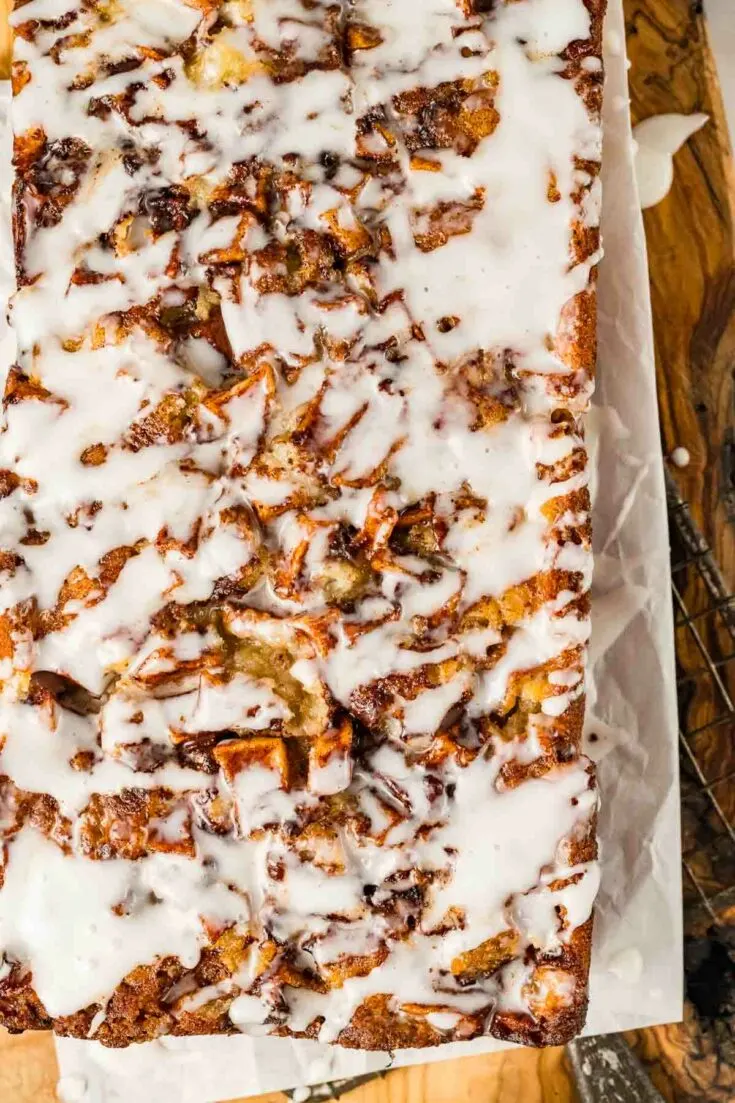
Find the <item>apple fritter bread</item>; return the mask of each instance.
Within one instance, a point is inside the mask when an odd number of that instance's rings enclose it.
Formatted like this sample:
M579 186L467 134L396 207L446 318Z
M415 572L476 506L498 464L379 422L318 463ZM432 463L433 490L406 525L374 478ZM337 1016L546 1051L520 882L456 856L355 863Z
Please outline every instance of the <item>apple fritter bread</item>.
M596 866L594 769L580 752L591 560L584 422L594 375L603 0L17 0L14 15L14 231L17 289L11 309L18 356L8 375L0 440L0 1021L13 1031L44 1028L117 1047L161 1036L235 1032L304 1036L360 1048L419 1047L486 1034L533 1044L562 1043L584 1024Z

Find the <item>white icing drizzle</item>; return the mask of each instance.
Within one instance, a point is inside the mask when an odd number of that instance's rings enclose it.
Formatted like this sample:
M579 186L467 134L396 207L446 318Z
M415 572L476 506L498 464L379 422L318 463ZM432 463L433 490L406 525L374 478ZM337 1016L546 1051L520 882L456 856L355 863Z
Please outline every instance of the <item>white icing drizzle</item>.
M650 117L637 124L633 131L635 146L635 168L640 204L643 209L654 206L663 200L669 192L673 181L673 156L693 134L707 123L709 115L698 113L687 115L671 113Z
M26 972L51 1017L92 1009L85 1024L104 1041L107 1001L130 970L175 956L186 972L166 1002L174 1022L228 996L230 1023L256 1035L282 1024L335 1041L364 1000L386 996L392 1009L449 1038L492 1029L493 1014L511 1010L535 1021L579 992L563 957L575 930L588 919L597 885L596 863L576 860L596 811L589 767L566 741L583 687L590 563L583 428L592 362L569 355L571 301L586 291L597 259L599 127L583 93L601 69L592 45L578 64L571 46L591 38L584 0L506 0L478 14L470 0L427 0L419 16L408 0L230 0L216 5L195 0L30 0L15 10L18 290L11 309L19 356L8 385L1 441L3 586L0 607L0 831L5 837L0 909L0 986ZM226 929L252 941L224 982L204 983L195 973L203 948ZM490 967L476 962L505 939L508 948Z

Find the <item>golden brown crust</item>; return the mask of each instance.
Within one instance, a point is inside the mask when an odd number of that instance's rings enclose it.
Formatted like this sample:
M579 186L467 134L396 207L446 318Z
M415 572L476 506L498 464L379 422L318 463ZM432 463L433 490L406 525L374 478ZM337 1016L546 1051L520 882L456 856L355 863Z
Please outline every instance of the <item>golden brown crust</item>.
M238 1033L227 1013L233 997L217 996L193 1011L177 1006L178 997L214 985L236 972L251 941L228 930L205 949L195 970L187 970L174 957L134 969L116 989L107 1007L104 1022L94 1026L100 1006L96 1004L72 1016L50 1018L33 990L30 974L15 967L0 985L0 1020L10 1033L51 1029L60 1036L93 1039L114 1048L152 1040L164 1034L183 1036ZM558 954L534 953L535 971L530 985L540 985L547 970L560 971L574 982L573 999L561 1003L539 994L535 1016L503 1010L491 1015L463 1015L450 1032L434 1028L425 1018L435 1007L402 1011L392 993L368 997L357 1009L348 1027L339 1033L338 1044L354 1049L387 1050L435 1046L450 1040L468 1040L486 1033L503 1040L529 1045L563 1045L580 1031L586 1018L593 917L577 928ZM570 842L570 865L577 866L597 858L596 819L589 821L584 836ZM273 1032L284 1037L317 1037L318 1021L305 1032L294 1032L283 1024ZM489 974L510 958L502 952L489 962ZM580 737L582 710L580 706L574 734ZM476 968L462 964L467 977L478 975ZM292 975L296 984L309 983L309 977ZM590 785L594 785L594 773L589 766Z

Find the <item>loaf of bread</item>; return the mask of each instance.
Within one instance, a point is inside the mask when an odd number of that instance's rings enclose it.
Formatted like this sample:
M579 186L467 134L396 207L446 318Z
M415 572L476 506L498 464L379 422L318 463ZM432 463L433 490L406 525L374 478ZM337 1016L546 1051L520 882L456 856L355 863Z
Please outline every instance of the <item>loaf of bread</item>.
M13 81L16 360L7 377L0 447L0 1022L12 1031L41 1028L118 1047L162 1036L238 1032L300 1036L362 1048L418 1047L488 1035L533 1044L563 1043L584 1024L596 866L594 769L581 751L591 556L584 422L594 375L603 0L16 0Z

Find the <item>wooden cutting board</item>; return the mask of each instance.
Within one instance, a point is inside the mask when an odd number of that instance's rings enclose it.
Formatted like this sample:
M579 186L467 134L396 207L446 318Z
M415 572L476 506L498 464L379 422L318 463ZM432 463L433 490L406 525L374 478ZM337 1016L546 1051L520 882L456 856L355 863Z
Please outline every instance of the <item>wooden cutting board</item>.
M633 121L664 112L707 112L711 121L676 157L676 178L670 196L645 216L657 350L658 378L665 454L682 444L692 454L692 464L677 475L683 493L716 552L731 589L735 586L735 445L732 368L735 363L735 185L730 146L701 4L682 0L625 0L632 100ZM351 1093L350 1103L571 1103L576 1097L563 1049L518 1050L396 1071ZM735 1069L728 1061L727 1034L700 1020L690 1003L685 1023L635 1032L629 1036L667 1100L730 1102L735 1098ZM0 1032L0 1100L4 1103L55 1103L56 1065L51 1037L41 1034L12 1037ZM0 75L9 70L10 38L6 16L12 0L0 0ZM711 754L733 756L733 732L725 730ZM728 784L719 795L726 809L735 810L735 785ZM260 1103L283 1103L279 1093L261 1097ZM735 906L729 916L723 909L722 922L735 922Z

